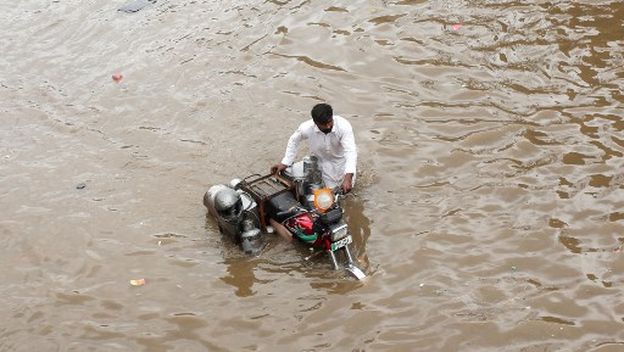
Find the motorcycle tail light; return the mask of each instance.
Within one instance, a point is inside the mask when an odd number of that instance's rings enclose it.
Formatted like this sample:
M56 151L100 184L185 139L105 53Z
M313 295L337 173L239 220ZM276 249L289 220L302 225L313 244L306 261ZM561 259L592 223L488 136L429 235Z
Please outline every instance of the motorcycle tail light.
M328 188L322 188L314 191L314 205L319 212L324 212L330 208L331 208L334 203L334 196L332 191Z
M332 242L334 242L343 238L347 236L348 234L348 228L347 224L338 224L340 225L335 225L330 227L331 233L331 238Z

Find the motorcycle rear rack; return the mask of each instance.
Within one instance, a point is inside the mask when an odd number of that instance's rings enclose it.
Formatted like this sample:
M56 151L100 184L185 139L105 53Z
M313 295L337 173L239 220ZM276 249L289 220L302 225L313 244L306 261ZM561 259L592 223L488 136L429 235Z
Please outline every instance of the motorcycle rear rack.
M278 175L272 174L265 175L253 174L244 178L239 185L239 188L251 195L258 205L262 230L264 232L266 232L267 223L266 202L271 199L271 198L284 192L289 192L293 189L293 185L289 181Z

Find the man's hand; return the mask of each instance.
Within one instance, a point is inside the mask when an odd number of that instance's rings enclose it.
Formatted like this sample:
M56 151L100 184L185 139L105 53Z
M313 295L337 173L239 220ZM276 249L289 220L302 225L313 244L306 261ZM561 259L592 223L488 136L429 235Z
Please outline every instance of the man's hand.
M272 174L276 174L280 173L287 168L287 165L281 164L283 163L280 163L273 165L270 170Z
M352 185L353 174L351 173L347 173L349 174L345 174L343 182L341 186L341 188L344 194L345 194L349 193L352 189L353 188Z

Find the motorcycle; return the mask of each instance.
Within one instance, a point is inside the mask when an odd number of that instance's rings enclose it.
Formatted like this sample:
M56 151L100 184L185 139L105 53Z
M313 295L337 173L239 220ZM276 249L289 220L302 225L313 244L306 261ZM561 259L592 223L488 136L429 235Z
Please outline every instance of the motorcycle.
M343 269L359 280L363 280L367 275L355 264L349 247L353 241L347 225L344 221L340 200L344 195L338 190L332 190L324 186L316 157L312 156L295 163L279 174L271 174L265 175L253 174L241 179L234 178L228 185L222 184L214 185L205 193L203 202L211 216L215 218L220 232L229 237L248 255L258 255L264 246L265 235L276 231L270 220L286 229L290 235L310 247L314 251L306 260L323 253L328 255L335 270Z

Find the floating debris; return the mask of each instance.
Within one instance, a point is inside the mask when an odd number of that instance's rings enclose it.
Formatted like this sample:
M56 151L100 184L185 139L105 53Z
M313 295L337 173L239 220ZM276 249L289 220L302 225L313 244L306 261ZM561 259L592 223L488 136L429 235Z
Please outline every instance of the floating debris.
M150 4L156 3L156 0L131 0L125 4L118 9L118 11L120 11L128 13L133 13L138 11Z
M122 78L123 80L123 75L120 73L114 73L112 76L112 80L117 83L121 82Z
M145 279L141 278L142 279L136 279L130 280L130 285L135 286L142 286L146 284L146 283Z

